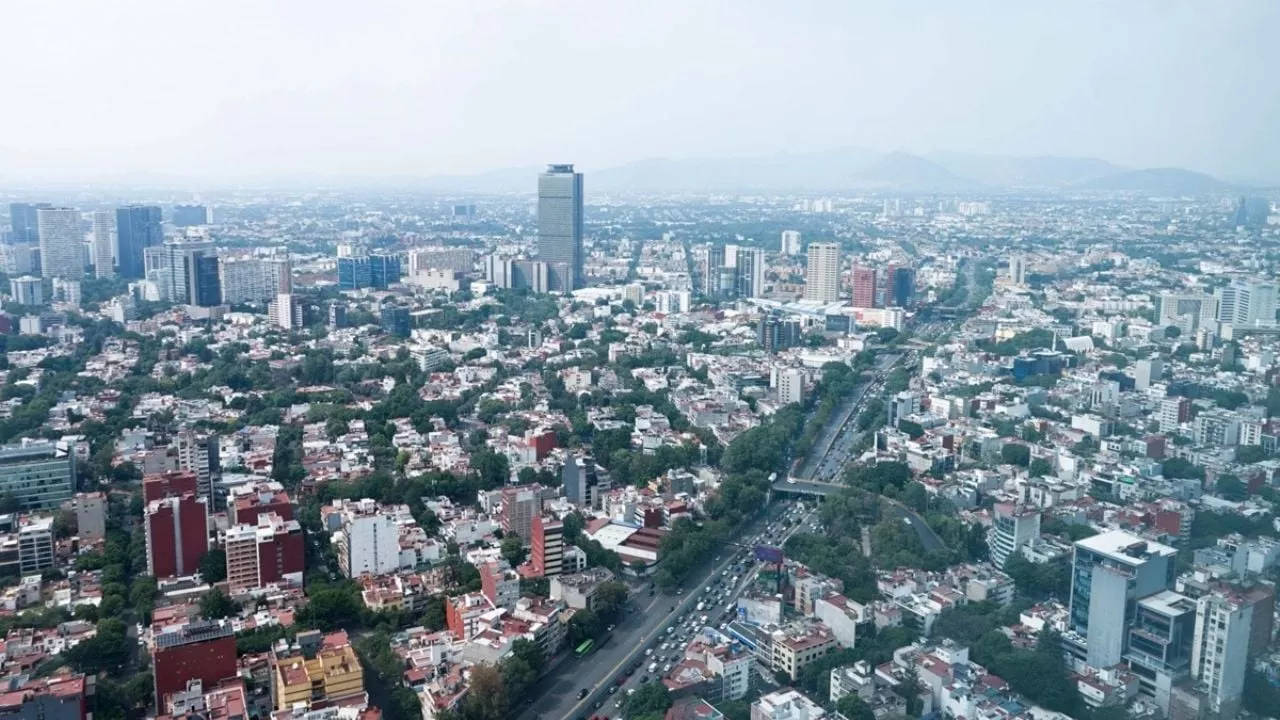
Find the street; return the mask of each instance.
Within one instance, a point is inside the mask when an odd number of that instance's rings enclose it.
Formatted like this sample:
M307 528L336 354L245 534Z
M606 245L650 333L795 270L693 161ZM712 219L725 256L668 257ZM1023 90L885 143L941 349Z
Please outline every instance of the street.
M740 549L729 546L722 550L719 561L714 560L692 571L683 586L683 595L668 595L660 592L650 597L645 590L632 596L638 608L616 625L611 638L586 658L568 658L541 682L539 699L520 714L521 720L573 719L595 715L616 718L622 716L618 705L627 689L638 688L642 677L649 676L649 682L658 682L658 675L646 672L650 660L643 655L645 648L665 637L665 630L681 616L692 612L704 597L705 587L723 577L722 573L732 565ZM751 557L751 569L730 591L729 595L699 613L708 615L708 624L715 625L729 603L734 602L759 569ZM766 514L742 528L737 541L744 545L767 528L771 521ZM644 663L612 696L607 693L619 675L636 662L643 659ZM810 518L815 509L810 509L800 520L780 535L776 544L780 546ZM585 688L590 692L585 698L578 700L578 692Z

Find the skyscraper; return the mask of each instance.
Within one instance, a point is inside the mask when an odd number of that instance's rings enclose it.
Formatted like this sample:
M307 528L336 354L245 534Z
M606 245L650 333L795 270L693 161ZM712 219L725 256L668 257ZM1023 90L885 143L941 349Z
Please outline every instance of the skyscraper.
M811 243L808 247L808 260L806 282L804 293L804 300L821 303L832 303L839 300L840 245L836 243Z
M337 262L339 290L358 290L368 288L384 289L391 285L399 282L401 277L401 263L399 254L366 254L360 252L355 254L339 255Z
M1012 284L1016 286L1023 286L1026 282L1026 272L1027 268L1025 259L1020 255L1010 255L1008 260L1009 270L1009 279Z
M196 204L194 205L179 205L175 206L172 217L174 225L178 227L190 227L208 224L208 208L203 205Z
M740 298L759 298L764 296L765 273L766 267L764 251L756 248L738 248L736 260L736 295Z
M41 208L37 211L38 217L38 232L40 244L42 273L43 277L59 277L71 279L81 279L84 275L84 234L81 227L81 215L77 210L66 208Z
M568 292L584 286L583 263L583 175L574 171L573 164L552 164L538 178L538 240L539 260L548 263L551 276L551 291Z
M861 265L854 265L852 272L852 307L859 308L874 308L877 288L877 273L875 268Z
M1254 281L1235 281L1231 285L1217 290L1218 308L1218 322L1240 328L1275 325L1276 320L1277 296L1277 287L1273 283Z
M172 302L211 308L221 303L221 286L218 263L212 242L174 242L164 245L166 267L163 273L163 291Z
M13 243L35 243L39 242L38 221L38 210L53 207L48 203L11 203L10 208L10 223L13 234Z
M890 265L887 269L885 289L885 307L907 307L911 305L914 294L915 273L913 268L905 266L898 266Z
M707 259L703 264L703 294L711 300L719 300L724 294L724 288L721 283L721 271L724 267L724 246L707 242Z
M116 254L115 245L115 217L112 212L104 211L93 212L94 254L94 265L96 277L101 278L113 277L115 273L114 260Z
M800 254L801 242L801 232L793 230L787 230L781 232L781 239L780 250L782 254L794 256Z
M145 277L144 248L161 246L164 238L161 222L161 208L153 206L132 205L116 209L116 232L117 236L116 251L118 274L125 279L141 279Z

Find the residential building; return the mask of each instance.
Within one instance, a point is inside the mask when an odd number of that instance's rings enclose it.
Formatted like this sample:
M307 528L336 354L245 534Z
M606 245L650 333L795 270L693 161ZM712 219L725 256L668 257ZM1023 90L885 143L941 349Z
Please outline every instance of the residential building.
M801 627L787 627L773 631L771 669L786 675L794 681L798 679L801 671L808 665L837 650L838 646L832 633L824 624L813 622Z
M1241 424L1240 416L1233 412L1216 409L1200 413L1196 416L1193 426L1193 440L1197 445L1214 446L1233 446L1239 443Z
M339 705L342 701L365 696L363 668L344 630L321 635L317 630L298 634L294 645L282 652L272 651L271 662L273 669L275 706L277 711L285 711L300 707L319 709Z
M550 583L550 597L554 600L564 602L568 607L580 610L594 610L597 590L604 584L614 580L614 574L606 568L596 567L577 573L552 576Z
M804 295L806 301L828 304L838 301L840 289L840 245L836 243L811 243L808 247L808 262Z
M279 327L291 330L301 330L305 324L305 314L301 298L290 293L283 293L275 296L269 304L268 313L270 322Z
M269 302L281 294L291 292L291 261L286 258L228 257L218 257L219 280L223 302L229 304L260 303Z
M19 548L19 567L23 575L38 573L44 569L53 568L55 564L55 552L53 526L53 519L50 515L39 517L24 517L21 521L17 532Z
M376 576L395 572L399 566L399 529L393 516L379 512L374 501L370 499L363 499L355 503L348 503L338 514L339 529L332 534L331 540L337 552L340 570L348 578L357 578L365 574Z
M305 555L304 538L300 524L295 520L286 520L273 513L257 514L256 524L240 524L229 527L225 536L226 576L232 594L260 589L273 584L286 584L301 587L305 568Z
M1218 322L1240 328L1260 326L1272 326L1276 324L1277 286L1273 283L1257 281L1234 281L1227 287L1219 288L1216 292L1218 304Z
M731 282L727 288L723 281L725 276L733 274L728 269L725 246L708 243L705 247L704 257L701 268L702 290L705 297L714 300L718 300L732 294L733 287Z
M82 542L94 543L105 539L105 524L107 499L105 493L99 492L83 492L77 494L70 500L63 504L63 508L75 513L76 519L77 535Z
M781 405L796 404L802 403L804 398L804 372L795 368L787 368L777 371L777 384L778 400Z
M1191 657L1197 603L1190 598L1169 590L1163 590L1137 601L1131 624L1127 630L1127 648L1124 656L1139 679L1139 692L1163 707L1169 706L1169 691L1172 685L1186 677Z
M220 682L238 675L235 632L230 622L225 620L196 620L180 626L156 630L152 649L152 665L155 704L159 708L165 708L165 700L169 695L186 690L189 682L196 680L209 687L214 687Z
M219 438L218 434L184 428L175 433L172 445L176 450L179 470L194 473L197 479L196 494L212 503L213 499L213 485L221 473Z
M232 488L227 499L227 513L230 524L256 524L258 516L266 514L274 514L285 520L294 520L294 504L292 499L280 483L273 481L264 481Z
M1167 397L1160 401L1159 411L1157 416L1160 432L1165 433L1176 432L1182 424L1190 421L1192 404L1190 399L1185 397Z
M1022 548L1035 542L1040 536L1041 515L1038 509L1009 503L996 503L993 507L993 521L989 539L990 553L992 562L998 569L1003 569L1009 558L1015 554L1020 553Z
M538 260L547 263L550 274L550 290L567 292L586 286L583 271L583 174L574 171L573 164L552 164L538 177Z
M531 521L531 546L530 563L533 577L554 577L561 574L563 567L564 549L563 522L538 515Z
M86 696L92 691L93 681L80 674L68 674L64 673L45 678L33 678L25 674L13 677L7 681L4 694L0 696L0 711L7 720L88 720L93 717ZM90 692L86 692L86 684L90 687Z
M751 704L750 716L751 720L829 720L835 716L793 688L787 688L763 695Z
M146 277L144 255L146 248L163 246L164 239L162 226L161 208L153 206L132 205L116 209L116 249L117 271L120 276L127 279L142 279Z
M61 441L23 439L22 442L0 446L0 496L12 496L23 510L38 510L56 508L72 496L76 475L76 456L68 443Z
M789 256L799 255L801 250L802 237L800 232L793 230L786 230L781 232L780 253Z
M1114 529L1074 543L1072 586L1069 607L1069 626L1071 631L1084 638L1087 644L1087 664L1104 669L1120 662L1125 648L1128 628L1132 626L1138 600L1172 587L1176 549Z
M591 455L578 455L574 453L567 453L562 472L562 483L565 499L574 504L588 508L599 509L601 504L601 493L607 487L601 483L599 469Z
M1021 287L1026 285L1027 265L1026 260L1023 256L1014 254L1010 256L1008 260L1009 272L1009 279L1011 284Z
M1134 370L1135 390L1144 391L1149 389L1152 383L1157 382L1161 379L1163 367L1161 361L1158 357L1141 359L1134 363Z
M43 292L43 281L39 278L31 276L24 276L10 279L10 295L12 302L20 305L33 306L43 305L44 301Z
M544 490L539 484L502 488L501 494L502 528L505 535L516 535L529 543L532 538L532 528L534 517L541 517L544 494Z
M1195 635L1191 660L1191 672L1206 697L1210 711L1218 717L1229 718L1238 714L1249 664L1249 649L1255 610L1259 607L1244 595L1224 589L1203 596L1196 600Z
M42 276L47 278L58 277L70 279L81 279L84 275L84 248L85 236L81 224L81 214L77 210L69 208L42 208L37 211L41 260Z
M504 562L492 562L479 565L479 572L481 580L481 591L494 607L514 609L520 598L520 575L513 570Z
M148 564L148 574L158 579L193 575L199 571L200 562L208 551L208 501L190 492L175 496L169 496L150 501L144 510L144 525Z

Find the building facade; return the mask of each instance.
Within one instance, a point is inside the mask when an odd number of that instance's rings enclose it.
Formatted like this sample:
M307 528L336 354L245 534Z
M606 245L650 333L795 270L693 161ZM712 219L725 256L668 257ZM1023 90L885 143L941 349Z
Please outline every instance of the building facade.
M551 277L550 290L560 292L568 292L585 286L583 267L583 173L575 172L573 164L552 164L538 177L538 259L548 264Z

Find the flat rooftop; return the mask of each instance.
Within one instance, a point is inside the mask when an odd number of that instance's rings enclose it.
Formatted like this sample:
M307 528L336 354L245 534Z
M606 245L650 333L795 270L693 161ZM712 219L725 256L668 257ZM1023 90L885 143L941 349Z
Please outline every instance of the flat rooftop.
M1119 530L1112 530L1076 542L1077 547L1102 555L1114 561L1130 565L1138 565L1153 557L1174 557L1177 552L1174 548Z

